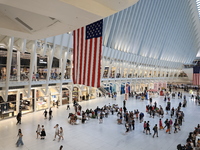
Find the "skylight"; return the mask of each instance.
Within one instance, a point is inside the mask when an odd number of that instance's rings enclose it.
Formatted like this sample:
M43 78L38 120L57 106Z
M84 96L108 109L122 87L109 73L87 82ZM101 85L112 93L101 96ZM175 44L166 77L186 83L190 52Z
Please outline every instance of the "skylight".
M197 7L199 15L199 19L200 17L200 0L196 0Z

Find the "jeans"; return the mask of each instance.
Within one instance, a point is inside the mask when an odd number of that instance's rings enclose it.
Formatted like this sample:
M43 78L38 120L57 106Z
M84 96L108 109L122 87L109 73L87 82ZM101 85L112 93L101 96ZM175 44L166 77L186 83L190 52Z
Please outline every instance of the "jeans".
M21 143L21 145L25 145L24 144L22 140L22 136L21 138L20 136L16 144L17 146L18 147Z

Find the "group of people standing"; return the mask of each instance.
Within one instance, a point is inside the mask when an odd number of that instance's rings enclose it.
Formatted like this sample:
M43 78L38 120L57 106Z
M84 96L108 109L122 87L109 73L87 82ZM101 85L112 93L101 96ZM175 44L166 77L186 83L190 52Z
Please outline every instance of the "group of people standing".
M45 110L43 114L44 114L44 118L47 119L47 114L49 113L49 120L51 120L53 116L52 115L53 112L51 108L50 108L48 113L46 109Z
M58 138L58 143L61 139L64 140L64 136L63 138L64 132L63 134L63 129L61 126L59 129L59 124L57 124L53 127L55 128L55 133L53 141L57 140L56 139L57 136Z
M41 136L41 140L45 139L46 134L45 129L43 124L40 128L40 124L38 124L38 126L36 130L37 138L40 136Z
M180 131L180 126L181 126L184 119L184 114L182 110L181 112L182 103L181 105L181 101L176 109L175 110L173 106L171 109L171 104L169 96L167 99L168 99L166 109L167 115L169 110L171 118L164 121L164 127L162 121L161 117L162 119L163 117L164 111L162 108L161 104L160 107L161 108L157 108L157 103L155 102L154 104L156 105L151 105L152 101L151 99L150 104L150 106L146 107L148 113L150 113L150 118L152 113L154 119L156 109L159 111L157 111L158 113L160 115L158 115L160 119L159 120L159 128L157 124L156 123L152 129L154 132L153 137L153 139L156 134L158 138L158 129L161 130L166 128L166 131L164 132L171 134L172 128L173 126L174 128L174 133L177 133L179 129ZM150 125L149 121L144 121L143 128L144 126L144 130L143 132L147 134L151 134L150 129ZM185 107L186 104L186 100L186 96L184 96L184 100L183 105ZM176 117L174 121L174 123L172 119L174 116ZM163 112L162 114L161 114L158 112ZM165 98L164 101L166 101Z

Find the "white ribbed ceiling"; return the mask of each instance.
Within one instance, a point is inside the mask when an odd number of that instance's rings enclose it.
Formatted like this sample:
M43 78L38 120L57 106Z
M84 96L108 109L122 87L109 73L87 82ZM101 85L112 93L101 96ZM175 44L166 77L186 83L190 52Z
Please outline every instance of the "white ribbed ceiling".
M134 5L126 9L104 19L104 40L103 42L104 46L126 52L130 52L137 55L151 58L161 60L184 63L188 63L192 62L196 55L199 49L199 22L197 9L195 0L141 0Z
M200 17L200 0L196 0L197 7L199 14L199 19Z

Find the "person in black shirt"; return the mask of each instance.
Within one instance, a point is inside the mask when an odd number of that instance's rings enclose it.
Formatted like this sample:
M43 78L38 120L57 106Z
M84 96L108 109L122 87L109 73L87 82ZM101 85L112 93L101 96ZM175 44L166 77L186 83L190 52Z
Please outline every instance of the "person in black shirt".
M149 122L148 120L146 127L146 132L147 136L149 132L149 135L151 135L150 131L150 127Z
M52 111L50 107L49 112L49 120L53 119L52 118Z

